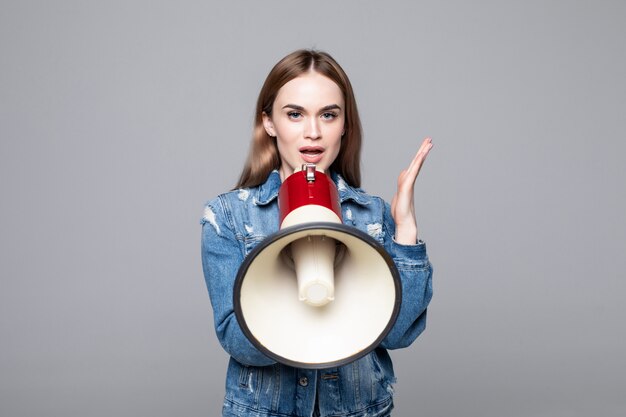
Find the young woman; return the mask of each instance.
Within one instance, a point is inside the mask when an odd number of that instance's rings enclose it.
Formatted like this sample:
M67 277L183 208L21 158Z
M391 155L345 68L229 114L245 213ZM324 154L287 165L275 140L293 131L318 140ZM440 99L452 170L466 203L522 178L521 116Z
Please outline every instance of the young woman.
M270 72L261 90L257 103L255 125L250 152L235 190L219 196L207 204L202 222L202 257L204 273L213 309L216 332L221 344L231 357L227 373L223 416L261 416L265 417L306 416L389 416L393 407L392 395L395 376L387 349L403 348L411 344L425 328L427 306L432 296L432 270L423 241L419 240L413 203L415 180L432 145L430 138L425 139L408 167L398 177L397 191L390 205L360 189L360 167L361 127L354 95L348 77L334 59L323 51L299 50L283 58ZM381 344L369 354L347 365L323 370L299 369L276 362L263 354L245 337L233 311L233 286L238 269L245 257L259 242L279 229L277 195L281 182L305 163L312 163L329 175L338 187L344 223L354 226L378 240L394 260L402 283L402 302L396 322Z

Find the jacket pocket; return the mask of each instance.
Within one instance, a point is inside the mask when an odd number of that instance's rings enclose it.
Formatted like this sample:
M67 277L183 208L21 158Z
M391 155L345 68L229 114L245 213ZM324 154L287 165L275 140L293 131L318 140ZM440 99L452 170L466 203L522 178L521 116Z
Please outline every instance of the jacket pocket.
M280 404L281 369L279 364L263 367L247 366L238 364L238 368L236 374L236 386L232 386L227 383L227 399L233 403L251 410L276 413Z
M373 400L389 397L393 395L393 388L392 383L395 382L395 378L391 370L387 369L380 360L378 351L376 350L369 355L370 359L371 373L370 371L371 379L371 395Z
M238 383L240 387L244 388L248 388L252 386L252 369L248 366L241 366L239 374Z

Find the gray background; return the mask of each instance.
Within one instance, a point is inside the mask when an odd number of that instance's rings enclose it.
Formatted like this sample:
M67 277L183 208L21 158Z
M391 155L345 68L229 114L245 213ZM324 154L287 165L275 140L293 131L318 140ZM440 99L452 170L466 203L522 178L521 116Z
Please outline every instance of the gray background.
M435 146L418 180L416 203L421 237L427 241L435 272L435 292L426 333L410 348L392 353L398 376L395 416L622 416L626 414L625 251L626 53L626 3L622 1L431 2L387 1L249 2L5 1L0 2L0 210L0 416L218 416L227 359L216 340L199 257L200 218L204 201L233 186L248 150L255 98L272 64L295 48L314 47L329 51L344 66L354 85L365 131L364 188L389 200L400 168L407 164L424 135L433 137Z

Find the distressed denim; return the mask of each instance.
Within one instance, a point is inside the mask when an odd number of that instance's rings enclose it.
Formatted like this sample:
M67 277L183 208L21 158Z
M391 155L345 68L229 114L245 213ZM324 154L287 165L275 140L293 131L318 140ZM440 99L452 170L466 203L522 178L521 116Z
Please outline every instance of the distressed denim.
M202 220L202 265L212 306L216 333L221 345L231 357L227 372L223 416L254 416L258 417L313 416L383 417L390 415L393 405L393 385L395 378L392 363L387 350L407 347L425 330L427 306L432 296L432 267L427 256L425 244L421 241L414 245L400 245L393 240L395 229L389 205L380 199L348 185L340 175L330 174L338 188L344 223L364 231L380 242L391 256L397 266L402 284L402 303L398 317L390 332L376 349L362 358L341 367L318 370L300 369L277 363L256 349L244 335L235 317L233 306L233 290L236 274L244 258L259 242L279 229L279 217L277 197L281 182L278 171L273 171L264 184L255 187L235 190L221 195L207 203Z

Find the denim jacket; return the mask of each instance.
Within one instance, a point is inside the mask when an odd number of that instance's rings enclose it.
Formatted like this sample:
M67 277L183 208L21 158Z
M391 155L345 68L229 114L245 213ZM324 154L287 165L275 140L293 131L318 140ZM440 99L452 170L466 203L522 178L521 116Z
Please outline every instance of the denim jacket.
M400 245L393 240L395 229L389 205L382 200L350 186L337 174L330 174L338 188L344 223L365 231L380 242L392 257L399 271L402 285L402 303L396 323L380 345L369 354L349 364L334 368L319 370L293 368L276 362L257 350L245 336L236 319L233 307L233 290L236 274L245 256L262 240L279 229L279 217L277 197L281 181L278 171L273 171L264 184L255 187L236 190L220 195L206 205L202 221L202 263L213 311L216 333L221 344L231 357L227 373L223 416L244 416L273 417L325 415L332 416L389 416L393 406L392 396L395 379L392 363L386 350L406 347L412 343L425 328L427 306L432 296L432 268L428 260L425 244L421 241L414 245Z

